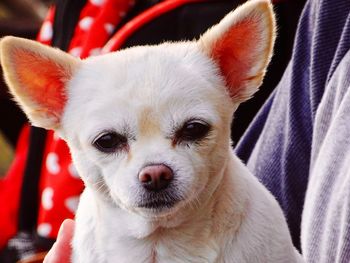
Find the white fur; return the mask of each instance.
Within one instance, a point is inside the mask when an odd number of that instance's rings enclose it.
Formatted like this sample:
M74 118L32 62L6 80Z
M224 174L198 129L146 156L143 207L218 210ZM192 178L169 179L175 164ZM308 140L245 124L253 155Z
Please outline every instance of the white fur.
M86 60L71 82L69 99L63 119L62 136L68 140L77 169L87 183L87 188L82 196L77 214L77 227L74 242L74 262L250 262L301 262L301 258L293 247L282 211L274 199L233 154L230 145L230 124L235 105L224 90L223 82L216 69L207 57L200 52L194 43L166 44L154 47L140 47ZM184 201L162 214L157 214L134 207L140 190L136 175L145 163L166 163L175 170L181 195L185 197ZM215 127L205 145L172 148L166 137L178 124L193 116L203 118ZM107 156L92 148L91 141L99 132L106 129L130 129L137 139L131 145L132 160L128 160L127 153ZM149 121L159 125L159 132L144 135L138 131L139 113L150 108ZM101 184L108 186L100 191L95 191Z
M116 262L120 263L199 262L210 262L225 263L302 262L301 256L294 249L283 214L276 201L231 151L230 132L232 115L240 103L230 97L223 76L207 50L211 48L213 41L223 35L231 20L235 22L250 15L265 17L253 8L258 8L262 12L270 8L266 0L257 0L239 9L238 13L232 13L219 24L203 36L199 42L166 43L156 46L138 47L80 61L66 87L68 101L56 130L69 145L75 165L87 187L82 195L76 216L76 229L73 242L73 262L94 263ZM144 190L138 179L138 173L146 164L165 164L173 169L176 194L181 200L172 207L158 211L138 207ZM174 133L186 121L193 118L204 120L212 127L207 137L198 143L173 144ZM126 134L128 138L128 149L110 154L103 153L93 146L94 140L105 130ZM249 74L258 74L259 84L272 51L273 33L270 27L270 34L262 34L259 41L267 41L265 49L257 59L257 65Z

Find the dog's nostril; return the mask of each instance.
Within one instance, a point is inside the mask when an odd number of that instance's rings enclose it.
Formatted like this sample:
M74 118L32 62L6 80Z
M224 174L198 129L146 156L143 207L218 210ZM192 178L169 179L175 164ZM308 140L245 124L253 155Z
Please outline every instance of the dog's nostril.
M146 189L152 191L156 191L161 190L166 188L172 180L174 176L172 170L168 167L165 165L162 164L158 165L150 165L145 167L140 171L139 176L139 180Z
M147 173L142 173L144 174L140 174L139 179L141 183L147 183L152 181L152 177L151 175Z

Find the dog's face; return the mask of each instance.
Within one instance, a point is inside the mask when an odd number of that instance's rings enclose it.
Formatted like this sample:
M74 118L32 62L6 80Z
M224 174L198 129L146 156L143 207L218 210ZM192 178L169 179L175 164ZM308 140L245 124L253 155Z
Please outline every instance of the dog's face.
M57 131L68 143L76 166L86 184L107 199L130 211L151 217L172 213L183 207L196 205L216 187L221 178L230 145L230 129L232 115L238 104L251 96L260 85L272 52L274 37L274 21L270 4L265 0L251 1L229 15L195 42L167 43L157 46L138 47L81 61L62 52L30 41L7 37L2 41L1 56L7 82L16 99L34 125Z
M71 90L62 121L63 136L68 141L76 164L81 174L94 179L91 183L109 192L114 201L128 209L144 213L166 213L181 205L197 198L215 174L223 165L229 144L230 126L233 105L232 101L225 91L223 81L218 77L217 70L206 56L192 43L181 43L131 49L105 56L97 57L86 61L77 72L69 85Z

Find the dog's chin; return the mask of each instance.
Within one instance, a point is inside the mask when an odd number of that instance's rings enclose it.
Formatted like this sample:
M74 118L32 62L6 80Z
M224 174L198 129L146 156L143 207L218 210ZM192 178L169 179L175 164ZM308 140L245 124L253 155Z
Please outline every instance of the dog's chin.
M134 211L138 214L148 219L153 219L155 220L164 217L168 216L175 213L178 209L176 207L164 206L159 206L157 207L152 208L140 207L136 207Z
M132 213L135 213L144 217L151 218L157 218L169 215L175 213L182 205L183 201L181 197L177 195L172 194L167 191L162 191L161 192L145 193L141 194L137 199L132 202L123 202L117 195L112 193L111 196L113 201L112 202L122 209Z

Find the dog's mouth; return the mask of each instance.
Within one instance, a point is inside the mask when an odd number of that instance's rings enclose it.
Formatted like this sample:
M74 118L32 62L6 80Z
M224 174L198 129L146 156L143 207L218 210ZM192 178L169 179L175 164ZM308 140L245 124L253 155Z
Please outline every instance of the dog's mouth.
M155 212L163 211L164 210L168 210L172 208L179 202L183 199L178 195L170 191L160 191L158 192L147 192L143 193L137 205L137 207L145 209L149 209Z
M146 202L140 203L139 206L141 208L143 208L155 210L161 210L165 208L169 209L173 207L174 206L176 202L168 202L161 200L157 200L159 201Z

